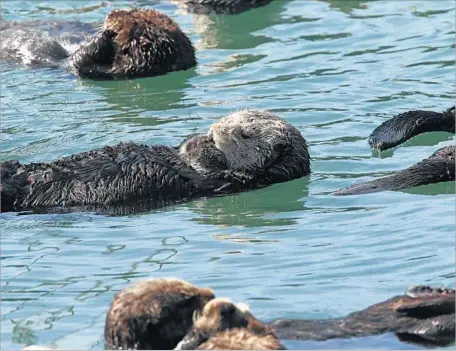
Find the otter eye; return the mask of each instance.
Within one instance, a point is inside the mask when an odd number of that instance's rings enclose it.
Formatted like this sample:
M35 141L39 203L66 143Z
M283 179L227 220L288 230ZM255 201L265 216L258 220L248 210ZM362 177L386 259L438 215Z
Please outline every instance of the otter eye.
M248 139L251 137L243 132L241 132L241 137L244 139Z

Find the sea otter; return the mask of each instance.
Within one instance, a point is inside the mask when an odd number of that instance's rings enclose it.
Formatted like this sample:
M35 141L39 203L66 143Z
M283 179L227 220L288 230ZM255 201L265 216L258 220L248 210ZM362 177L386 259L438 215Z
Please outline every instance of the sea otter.
M125 79L161 75L172 71L185 70L196 65L195 52L190 40L180 29L177 24L166 15L155 10L144 9L112 10L105 19L102 29L95 33L95 24L82 23L77 21L63 22L46 22L42 21L24 22L12 22L2 21L0 25L1 44L0 59L36 66L64 67L79 77L94 79Z
M258 7L266 5L273 0L171 0L176 3L182 6L185 10L191 13L202 14L237 14Z
M271 328L254 318L252 314L248 311L248 307L243 304L233 304L230 299L221 298L217 298L208 302L203 308L201 313L196 312L193 326L178 345L175 349L180 350L195 350L193 349L206 350L273 350L286 349L280 344L280 340L276 337Z
M110 349L160 349L165 350L174 348L192 326L192 319L195 311L200 311L206 303L215 297L213 291L207 288L199 288L180 279L168 278L164 279L151 279L140 281L124 289L115 296L107 314L104 334L105 346Z
M213 291L206 288L198 288L184 281L176 279L152 279L136 283L118 294L111 305L106 319L105 338L106 346L110 348L166 349L172 347L179 349L284 349L279 340L321 340L367 336L392 332L402 341L423 345L448 345L455 342L455 290L448 288L434 288L422 285L409 287L404 295L397 296L341 318L316 320L278 319L268 323L257 320L244 304L235 305L229 300L214 297Z
M390 190L398 190L422 185L455 180L455 161L456 145L451 145L438 150L428 158L415 165L390 176L363 183L353 185L339 190L333 193L335 195L349 195L369 193ZM381 150L383 150L396 146L417 135L423 133L435 131L443 131L455 133L455 106L441 113L429 111L411 111L400 114L385 122L374 130L369 137L368 141L371 147Z
M1 211L55 211L84 210L118 214L137 212L203 196L211 196L253 189L302 177L310 173L310 159L306 141L298 130L286 121L268 112L252 109L233 113L221 119L210 127L209 133L192 135L177 147L143 145L132 143L122 143L62 158L51 163L35 163L23 165L16 161L6 161L1 164Z

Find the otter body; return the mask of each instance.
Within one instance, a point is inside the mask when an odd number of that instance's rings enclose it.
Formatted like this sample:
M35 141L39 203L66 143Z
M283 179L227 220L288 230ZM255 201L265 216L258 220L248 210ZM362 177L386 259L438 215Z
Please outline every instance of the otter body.
M109 146L60 159L52 163L35 163L23 165L16 161L8 161L1 164L2 180L1 188L2 202L2 211L43 210L57 208L94 210L111 213L127 213L148 208L156 208L171 203L199 196L210 195L216 186L222 186L223 182L211 182L203 177L181 160L174 148L163 146L149 146L130 143L122 143L115 146Z
M188 12L200 14L235 14L239 13L258 7L266 5L273 0L172 0L179 4L187 10Z
M456 145L441 148L428 158L415 165L390 176L363 183L353 185L334 192L334 195L351 195L377 192L389 190L398 190L428 184L451 181L455 181L455 161ZM429 111L410 111L396 116L385 122L374 130L369 137L369 143L371 147L383 150L396 146L417 135L428 132L437 131L443 131L455 133L455 106L441 113Z
M280 118L265 111L245 110L230 115L213 124L209 133L192 135L177 147L139 145L132 143L122 143L115 146L109 146L60 159L51 163L35 163L23 165L16 161L7 161L1 164L1 212L10 211L88 210L118 214L137 212L203 196L210 196L252 189L305 176L310 172L310 163L306 142L298 130Z
M364 310L352 313L343 318L318 320L275 320L269 325L280 339L302 340L324 340L337 338L360 337L390 332L394 332L400 340L425 345L448 345L455 342L455 290L434 288L426 286L417 286L409 288L404 295L394 297L383 302L370 306Z
M96 33L95 25L76 21L47 23L43 21L23 22L10 22L2 21L0 28L2 38L0 59L31 65L39 66L62 67L82 78L101 79L123 79L161 75L172 71L185 70L196 65L195 52L189 39L169 17L155 10L134 9L132 10L114 10L106 17L102 30Z
M403 294L370 306L341 318L316 320L280 319L267 323L257 320L244 304L233 304L230 299L216 298L209 288L199 288L179 279L151 279L138 282L123 290L115 296L107 314L105 330L106 347L117 349L135 348L140 349L232 349L284 349L279 339L298 340L323 340L367 336L392 332L402 341L427 346L436 345L445 346L455 342L455 290L448 288L434 288L427 286L412 286Z

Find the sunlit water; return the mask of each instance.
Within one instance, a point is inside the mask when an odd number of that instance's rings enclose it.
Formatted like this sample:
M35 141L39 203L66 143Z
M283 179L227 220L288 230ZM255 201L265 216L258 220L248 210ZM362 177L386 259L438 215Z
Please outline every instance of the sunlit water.
M455 208L454 183L445 183L404 191L335 198L330 191L408 167L454 141L452 134L432 133L418 137L392 151L379 154L370 150L366 138L375 127L399 112L419 108L439 111L450 106L454 97L454 1L287 1L277 0L269 5L234 16L188 15L167 2L136 1L136 5L149 5L172 16L195 43L199 65L194 69L156 78L109 82L80 81L64 71L1 66L2 160L17 158L22 162L40 162L126 140L174 145L189 133L205 130L220 117L243 107L266 108L294 124L309 142L312 158L312 176L260 190L221 198L203 199L137 215L112 217L83 213L60 215L0 215L2 223L2 316L1 333L2 349L17 349L31 343L52 345L65 349L102 349L105 313L113 296L119 289L145 277L176 276L215 290L217 295L247 302L257 317L266 320L282 317L311 318L338 317L399 294L410 284L454 285L454 212ZM2 3L2 17L12 20L55 18L99 21L113 8L134 6L131 2L69 1L28 2L12 1ZM291 347L320 348L412 348L389 335L358 339L286 344Z

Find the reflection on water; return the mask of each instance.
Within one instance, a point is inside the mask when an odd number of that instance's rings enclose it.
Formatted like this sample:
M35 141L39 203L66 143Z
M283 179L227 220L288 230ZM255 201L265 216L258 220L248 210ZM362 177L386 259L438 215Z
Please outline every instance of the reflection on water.
M185 102L186 95L185 89L191 88L190 79L196 76L195 68L184 71L174 72L167 75L155 77L152 79L118 80L112 82L108 81L95 81L85 80L78 82L85 88L90 89L94 89L104 96L104 100L107 104L106 110L109 111L113 109L119 111L119 116L114 118L117 122L137 123L143 125L149 125L154 126L161 123L153 118L144 118L138 117L138 113L149 111L162 111L170 109L176 109L194 106Z
M308 176L300 179L292 181L286 184L278 184L262 189L255 191L255 197L247 192L232 196L225 196L191 202L185 205L190 209L194 210L199 216L194 219L197 223L224 226L234 226L255 227L292 225L296 223L296 218L293 218L287 213L305 210L305 199L308 194ZM283 219L281 214L288 214Z
M273 1L268 5L253 9L237 15L204 15L198 14L192 15L192 21L194 29L201 39L196 42L196 49L203 49L216 48L221 49L236 49L253 48L259 45L270 42L272 39L262 35L255 34L256 31L261 30L275 24L280 23L280 13L290 0L281 0L279 1ZM255 17L255 21L250 20Z
M186 14L168 1L137 1L133 4L155 8L173 17L198 47L196 68L159 77L126 81L96 82L78 80L65 72L1 66L2 160L17 158L22 162L41 162L129 139L140 143L176 145L188 134L205 130L219 117L244 107L268 108L297 127L309 142L313 173L308 177L250 192L189 202L135 215L113 217L83 213L59 214L1 214L1 278L2 300L1 338L3 349L18 349L29 343L51 345L64 349L103 349L103 330L105 314L114 294L127 285L145 277L177 276L203 286L211 286L219 296L229 296L235 301L247 301L255 315L264 320L279 318L326 318L342 316L403 292L409 284L454 285L454 181L401 191L338 198L329 194L336 189L403 169L431 155L437 149L454 142L454 136L446 133L427 133L383 154L370 150L366 139L373 129L396 114L411 109L445 110L454 98L454 1L324 1L276 0L263 7L233 16L213 16ZM98 22L113 8L134 6L128 1L68 0L57 2L2 2L2 16L17 20L54 18ZM287 344L291 348L337 349L372 348L410 349L392 334L366 338Z

